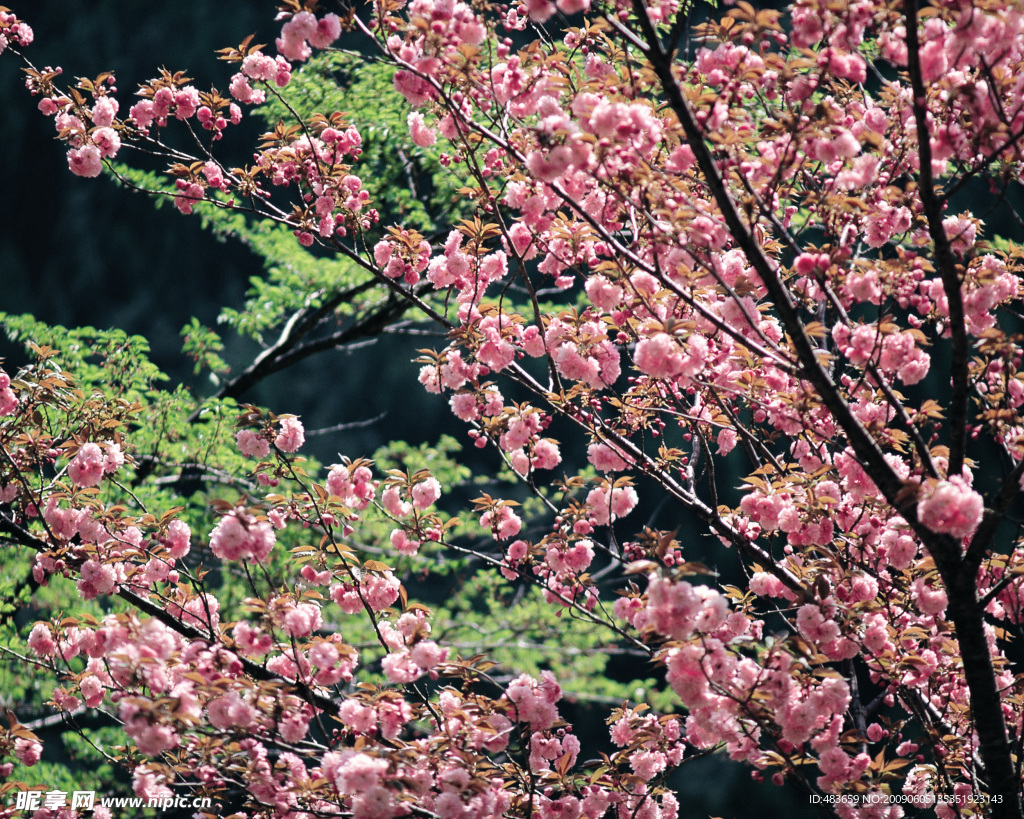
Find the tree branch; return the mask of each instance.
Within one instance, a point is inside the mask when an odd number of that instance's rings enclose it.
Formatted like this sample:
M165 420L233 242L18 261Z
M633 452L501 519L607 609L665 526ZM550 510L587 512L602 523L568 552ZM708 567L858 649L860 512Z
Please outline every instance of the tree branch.
M948 475L960 475L963 469L967 438L969 355L960 276L942 220L944 204L936 194L933 174L926 92L921 71L917 16L917 0L904 0L904 9L909 72L913 97L913 108L918 146L919 178L918 190L934 248L936 265L949 306L949 326L952 342L952 380L953 390L950 402L950 449Z

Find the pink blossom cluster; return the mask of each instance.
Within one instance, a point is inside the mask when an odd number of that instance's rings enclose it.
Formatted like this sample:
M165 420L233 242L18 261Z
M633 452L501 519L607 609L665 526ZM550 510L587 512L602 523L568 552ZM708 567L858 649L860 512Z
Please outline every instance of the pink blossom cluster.
M631 485L616 486L610 482L596 487L589 492L586 499L586 503L590 510L590 521L597 526L606 526L617 519L626 516L635 508L639 501L639 497L635 489Z
M557 702L561 699L562 691L553 675L548 671L543 671L539 681L528 675L520 675L507 686L504 697L511 705L511 715L516 721L528 723L532 731L543 731L551 727L558 718Z
M374 497L377 487L370 469L362 465L352 468L342 465L336 465L331 469L326 482L326 489L331 495L340 499L343 505L356 510L364 509Z
M381 611L392 605L399 598L400 582L390 570L383 572L369 572L345 582L333 584L330 589L330 597L347 614L361 613L367 608L373 611Z
M947 533L959 538L969 537L980 523L984 509L984 503L980 494L972 489L967 477L957 475L945 480L928 482L922 489L921 497L917 505L917 515L924 525L936 532Z
M414 613L407 612L398 618L393 626L383 621L380 626L388 652L382 660L382 669L389 680L398 683L410 683L427 674L434 680L438 677L438 667L448 659L449 649L441 646L433 640L428 638L430 627L425 611L419 610Z
M543 583L545 600L549 603L564 606L578 606L585 610L593 610L598 602L597 588L586 573L595 557L595 543L587 538L563 540L556 535L545 539L547 544L544 550L544 560L536 562L533 572ZM514 541L508 548L502 571L507 578L514 579L520 563L527 554L527 547L524 541Z
M18 399L11 386L11 380L9 375L0 368L0 417L13 415L18 405Z
M837 324L833 331L833 336L840 351L856 366L875 365L885 374L895 374L905 385L917 384L927 376L930 366L930 359L917 344L912 331L880 335L877 328L871 325L860 325L851 330L846 324Z
M432 36L428 37L421 31L416 37L402 39L397 33L386 40L386 49L395 57L399 67L393 79L394 86L415 108L433 98L436 92L430 80L437 81L436 76L444 64L444 60L455 56L463 45L479 46L488 34L483 22L467 3L461 2L440 2L436 0L413 0L408 9L410 19L422 20Z
M280 37L275 42L280 53L288 60L303 61L311 55L311 48L326 49L337 40L341 33L341 22L337 14L329 13L318 19L308 11L302 11L289 18L282 28Z
M415 285L420 279L420 274L426 269L430 255L430 245L425 241L420 241L414 249L405 244L395 241L382 240L374 247L374 260L385 276L394 279L401 279L406 285ZM408 239L409 235L406 231L402 238Z
M30 45L34 39L34 32L28 24L20 20L11 12L7 10L0 12L0 54L12 43L22 47Z
M806 493L796 490L776 492L765 495L762 490L756 489L743 497L740 508L757 527L759 532L772 532L781 531L787 535L787 541L792 545L823 544L830 542L834 533L834 522L828 515L808 514L805 510L808 498ZM822 481L813 490L827 507L835 506L841 494L838 485L831 481Z
M112 474L124 464L124 455L119 444L115 443L102 445L92 442L87 442L80 447L68 466L68 475L75 484L80 487L92 487L98 485L104 476Z
M631 614L631 621L638 630L649 626L659 633L674 640L687 640L694 632L713 633L724 624L730 613L726 599L718 592L705 586L693 586L685 581L675 582L657 575L652 575L649 579L646 596L647 604L645 609Z
M165 127L171 114L176 120L184 121L196 116L201 109L200 92L194 86L188 85L179 86L163 85L149 91L152 93L130 108L129 115L132 124L145 133L154 125ZM232 119L236 118L236 112L232 111ZM206 117L210 115L208 108ZM240 118L240 110L237 114Z
M349 227L355 225L368 230L379 218L375 210L368 208L370 195L357 175L346 173L348 166L343 164L344 157L359 158L363 138L353 125L343 129L328 126L320 132L319 137L303 134L284 146L267 148L256 156L257 165L273 185L283 187L295 184L303 190L304 217L296 227L295 233L301 244L308 247L315 241L315 234L326 240L335 235L344 238Z
M636 711L622 709L618 718L612 725L610 733L612 742L626 753L632 749L628 756L628 762L634 774L643 780L650 781L660 773L681 763L685 751L684 726L679 719L660 720L652 715L642 716Z
M571 324L557 317L550 321L544 336L544 349L553 357L557 371L561 376L572 381L584 383L594 389L601 389L615 384L621 373L620 354L618 349L607 337L604 329L598 321L593 320ZM540 349L526 347L527 353L537 358L545 353Z
M242 507L238 508L222 517L210 535L210 547L213 554L224 560L245 560L251 563L259 563L265 561L277 541L273 526L268 521L259 519Z

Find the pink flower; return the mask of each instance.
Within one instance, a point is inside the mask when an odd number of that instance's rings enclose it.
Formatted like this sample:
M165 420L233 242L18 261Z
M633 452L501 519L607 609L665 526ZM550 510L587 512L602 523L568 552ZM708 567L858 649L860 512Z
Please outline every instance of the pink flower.
M98 176L102 170L102 157L100 149L94 145L87 145L82 147L69 150L67 155L69 168L76 175L89 178Z
M630 764L637 776L646 781L651 779L668 766L668 759L664 753L654 750L634 752L630 758Z
M11 379L7 373L0 369L0 417L12 415L17 407L18 400L11 387Z
M634 358L637 368L649 375L656 378L674 378L682 369L682 354L679 346L672 337L664 333L658 333L650 337L642 339L637 345Z
M156 117L153 100L143 100L130 108L129 113L130 119L138 129L147 134L149 127Z
M279 55L275 60L275 72L273 78L275 85L280 88L285 87L290 82L292 67L290 63Z
M245 656L262 656L267 654L273 646L273 641L270 635L264 633L245 622L240 622L232 629L232 635L239 653Z
M185 556L190 551L190 543L191 531L187 524L177 518L168 524L167 531L164 542L171 558L179 559Z
M92 118L93 124L99 128L106 128L111 126L119 108L119 103L115 98L108 96L103 96L98 99L93 107Z
M533 731L543 731L550 727L558 718L558 712L555 704L561 697L561 690L551 672L545 671L542 675L542 680L539 684L533 677L522 675L512 681L506 690L505 696L514 706L510 715L523 722L528 722Z
M316 48L323 49L328 48L331 44L337 40L341 33L341 20L336 14L330 13L317 21L316 30L310 33L308 38L311 45Z
M236 444L240 452L245 456L260 459L265 458L269 453L270 449L269 442L257 432L249 429L243 429L236 434Z
M183 215L188 215L193 212L193 208L196 202L204 199L204 188L197 182L190 182L186 180L180 179L175 183L179 193L173 199L173 203Z
M682 640L688 638L694 631L713 632L724 622L729 613L727 600L716 591L705 586L693 586L685 581L673 582L666 578L651 576L648 589L648 616L656 631L673 639Z
M848 79L855 83L862 83L866 81L866 63L859 55L851 53L841 53L830 48L831 55L829 66L832 72L840 79Z
M380 782L382 778L387 772L389 764L386 759L370 756L364 753L356 753L351 756L338 768L334 782L339 793L346 795L353 795L365 793L374 789Z
M823 645L839 638L840 630L836 622L825 617L819 605L815 603L809 603L800 607L797 614L797 627L801 635L810 642Z
M263 561L269 554L276 542L276 536L272 525L266 521L258 521L241 509L221 518L210 537L210 547L215 555L225 560L247 560L251 563Z
M401 554L410 555L417 553L421 545L420 541L409 537L405 530L396 527L390 534L389 539L392 546Z
M435 130L427 127L423 115L414 111L409 114L407 121L414 144L424 147L436 144L437 138Z
M281 451L290 453L298 450L303 444L305 440L304 427L297 417L287 416L280 419L280 430L275 440L275 444Z
M354 699L346 699L339 708L339 719L347 726L357 733L368 733L376 728L376 714L373 708L363 705Z
M919 56L922 78L926 83L940 78L948 71L949 63L944 42L940 38L926 43L919 49Z
M329 642L324 641L316 644L309 652L309 658L311 663L318 668L324 669L333 667L338 661L340 656L336 648Z
M923 490L923 497L918 503L917 512L922 523L934 532L947 533L959 538L965 538L972 534L980 522L984 511L984 503L980 494L971 489L963 477L954 476L948 480L928 481Z
M383 493L381 499L381 503L385 510L393 517L404 517L412 513L413 509L412 504L402 500L401 495L401 489L398 485L394 485L387 488Z
M99 484L104 473L106 460L103 452L98 444L90 442L81 446L78 452L68 465L68 475L76 485L82 487L91 487Z
M522 520L512 510L510 506L500 506L484 512L480 519L480 525L491 530L495 539L504 539L515 536L521 530Z
M421 640L411 649L410 656L413 662L418 666L424 669L429 670L433 668L447 659L448 649L440 647L437 643L431 640Z
M929 586L924 577L919 577L913 582L912 593L919 610L925 615L941 615L946 609L948 605L948 597L941 585Z
M99 706L103 700L105 692L105 688L102 681L96 675L90 674L81 680L79 687L84 698L86 706L91 708Z
M38 741L34 741L21 738L15 739L15 753L19 760L25 765L29 767L34 766L41 758L42 745Z
M247 729L253 724L255 717L255 709L241 699L237 691L232 690L226 694L212 700L206 705L211 725L222 730Z
M595 442L588 447L588 459L593 466L600 471L604 472L621 471L629 468L635 461L632 457L605 443Z
M229 84L229 93L239 102L256 105L262 104L266 98L264 90L257 90L253 88L244 74L238 72L232 78ZM132 116L138 121L140 117L146 117L148 112L141 109L136 116L136 110L141 104L132 108Z
M310 12L304 11L293 16L282 28L281 37L275 41L275 45L282 56L289 60L300 62L306 60L312 53L306 41L317 32L316 18Z
M616 519L629 514L638 502L638 497L634 488L630 486L613 489L606 487L598 487L592 490L587 497L587 503L591 510L591 517L594 524L600 526L605 526Z
M285 631L289 636L298 638L310 636L314 632L323 626L319 608L311 603L300 603L285 614L283 626Z
M277 71L277 65L274 58L259 52L253 52L244 58L241 65L242 74L250 78L256 80L269 81L274 79Z
M81 571L81 577L77 585L84 598L88 600L93 599L98 596L110 594L115 589L117 577L115 570L111 565L101 563L94 559L90 559L83 564Z
M532 175L544 182L552 182L564 175L569 170L572 160L572 152L569 146L563 145L554 148L546 154L536 150L529 153L526 158L526 166Z
M53 639L49 626L43 623L37 623L33 628L27 642L28 646L37 656L42 657L52 656L56 651L56 644Z
M547 21L555 13L556 9L555 5L547 0L526 0L525 6L529 14L529 18L533 21L542 23Z
M180 120L184 120L194 116L199 106L200 99L198 89L192 86L185 86L177 91L174 95L173 99L175 108L175 117Z
M406 99L410 105L417 107L422 105L435 96L435 91L432 85L426 80L405 69L394 72L393 85Z
M390 681L404 684L412 682L423 676L425 670L413 662L408 652L402 651L389 654L382 659L382 668L385 674Z
M430 507L433 503L437 501L441 494L441 487L436 478L431 477L414 485L412 489L413 506L422 511Z
M110 128L98 128L92 135L93 140L100 152L101 157L106 158L113 157L118 151L121 145L121 141L117 132Z
M362 583L363 596L369 606L375 611L380 611L392 605L398 598L401 585L399 580L388 570L382 574L371 574L363 578Z
M738 439L736 431L730 428L722 428L717 435L718 454L725 455L734 449L737 443Z
M125 731L134 741L139 751L145 756L156 756L178 745L179 737L170 726L153 723L141 717L125 723Z

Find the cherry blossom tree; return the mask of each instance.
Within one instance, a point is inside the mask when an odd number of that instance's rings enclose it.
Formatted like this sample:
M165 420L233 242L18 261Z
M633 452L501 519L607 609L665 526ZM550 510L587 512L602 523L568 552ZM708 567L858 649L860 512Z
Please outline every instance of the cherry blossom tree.
M313 268L229 319L242 332L280 334L243 373L225 373L213 332L194 326L188 351L220 378L215 396L163 389L140 340L6 317L10 335L27 342L33 362L0 378L0 531L8 547L31 559L31 595L74 586L85 609L33 625L22 656L55 682L51 704L69 716L97 710L117 717L136 794L205 793L244 816L676 818L680 807L667 778L702 753L718 751L839 816L1022 816L1024 549L1020 526L1024 439L1018 188L1024 133L1024 11L1003 2L795 2L783 10L740 3L724 11L668 0L532 0L509 4L387 0L333 10L289 0L274 47L246 41L221 53L232 72L224 91L200 92L184 74L164 70L131 97L109 75L73 81L30 62L31 27L7 9L0 14L0 47L26 58L28 88L66 146L69 170L84 178L106 174L235 236L285 235ZM444 333L420 358L420 388L447 402L473 444L492 456L492 483L470 500L465 469L436 447L372 461L357 452L324 469L300 456L306 431L296 416L235 403L255 382L308 356L362 339L399 320ZM586 634L657 668L653 703L625 700L610 712L609 753L584 748L560 710L565 693L594 683L561 679L551 657L528 669L486 656L487 642L446 640L436 611L409 594L415 577L455 560L468 581L529 594L556 617L565 651ZM364 126L302 91L303 64L343 59L385 75L409 108L393 152L409 178L405 202L373 183ZM259 109L276 116L246 165L221 162L219 140ZM38 738L12 714L0 750L29 767L40 758ZM745 572L733 583L706 564L732 560ZM0 774L30 782L9 760Z

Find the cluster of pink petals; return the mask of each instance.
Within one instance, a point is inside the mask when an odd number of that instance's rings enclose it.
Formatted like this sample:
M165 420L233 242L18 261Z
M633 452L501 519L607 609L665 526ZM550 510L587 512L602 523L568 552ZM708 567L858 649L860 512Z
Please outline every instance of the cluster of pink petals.
M964 477L958 475L946 480L928 481L922 488L917 507L918 516L922 523L933 531L950 534L958 538L965 538L971 535L980 523L984 510L984 502L982 496L972 489Z
M326 488L330 495L340 498L343 504L357 510L365 508L373 498L377 489L377 485L373 480L372 472L365 466L360 466L354 469L341 465L336 465L331 469L326 482Z
M605 526L617 519L629 514L636 506L639 501L639 497L635 489L631 486L614 487L608 486L599 486L589 492L586 499L587 504L591 511L591 519L594 525Z
M12 13L4 10L0 15L0 54L4 51L11 42L19 46L29 46L34 40L34 32L28 24L20 20Z
M18 404L18 400L11 386L11 380L9 375L0 368L0 417L5 416L9 416L13 414Z
M504 696L513 706L512 713L516 720L529 723L532 731L548 729L558 718L557 702L561 699L562 691L553 674L548 671L543 671L539 683L535 678L524 674L513 680L506 689Z
M259 520L241 507L222 517L210 535L210 545L212 552L218 557L225 560L246 560L252 563L262 562L267 558L277 541L272 525L264 520Z
M269 454L270 446L266 438L256 430L248 429L242 429L236 435L236 444L241 454L247 457L260 459L264 458Z
M307 11L302 11L291 17L282 28L281 35L275 42L278 50L286 59L294 61L304 61L312 54L311 46L320 49L328 48L341 35L341 20L336 14L330 13L319 19Z
M124 464L124 456L118 444L107 444L101 445L93 442L89 442L82 445L68 465L68 475L75 484L80 487L92 487L98 485L104 476L113 473Z
M398 598L401 584L391 571L379 573L367 573L358 578L354 586L352 582L336 583L330 587L330 598L341 607L342 611L348 614L361 613L367 605L372 611L381 611L392 605Z
M279 419L279 431L275 439L275 444L282 452L291 453L301 448L305 441L304 427L298 418L293 416L286 416Z

